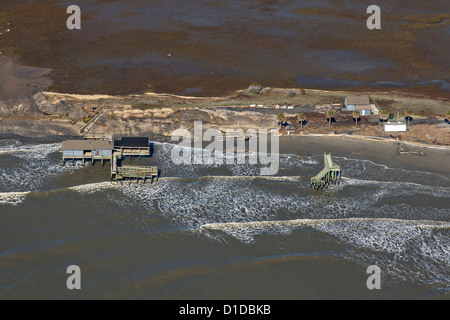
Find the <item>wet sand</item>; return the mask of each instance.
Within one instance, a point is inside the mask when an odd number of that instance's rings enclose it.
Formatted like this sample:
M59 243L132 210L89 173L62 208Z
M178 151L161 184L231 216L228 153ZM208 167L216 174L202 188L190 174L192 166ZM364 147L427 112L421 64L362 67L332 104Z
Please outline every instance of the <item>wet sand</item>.
M425 156L400 154L399 155L397 142L382 141L378 142L352 138L348 137L338 137L328 136L324 137L306 136L295 136L289 137L285 136L280 138L280 153L291 153L303 155L325 152L331 152L333 157L343 157L350 159L368 160L394 168L423 172L435 173L445 177L450 182L450 162L442 160L445 159L450 159L450 148L441 147L437 148L430 146L431 147L407 146L412 151L424 152ZM303 151L308 150L309 154ZM336 160L337 164L340 161Z
M0 55L0 115L20 115L21 118L30 118L38 112L33 100L33 95L48 88L53 82L47 77L51 73L51 69L24 66L14 63L10 58Z
M49 69L23 66L16 64L9 58L0 55L0 101L5 102L5 101L27 99L31 97L35 92L46 88L51 85L51 81L46 76L52 71Z

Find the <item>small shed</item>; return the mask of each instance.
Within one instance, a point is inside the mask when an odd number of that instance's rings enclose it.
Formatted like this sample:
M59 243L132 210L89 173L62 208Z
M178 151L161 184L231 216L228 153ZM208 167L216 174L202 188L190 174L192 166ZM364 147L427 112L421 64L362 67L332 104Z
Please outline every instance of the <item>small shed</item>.
M150 149L149 137L122 137L121 140L114 140L114 149L120 152L124 156L151 156Z
M149 148L149 138L147 137L122 137L121 140L115 140L113 145L117 148L144 148Z

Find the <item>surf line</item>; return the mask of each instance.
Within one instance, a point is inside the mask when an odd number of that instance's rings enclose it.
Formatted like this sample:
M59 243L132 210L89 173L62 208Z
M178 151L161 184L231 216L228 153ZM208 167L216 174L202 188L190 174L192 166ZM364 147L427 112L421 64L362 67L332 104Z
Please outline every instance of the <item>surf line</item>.
M261 163L260 174L264 176L272 176L279 172L279 138L278 131L274 129L270 130L260 129L258 133L255 129L226 129L225 138L220 130L212 128L208 129L203 134L203 125L201 121L194 121L193 135L186 129L178 129L173 132L171 136L171 142L180 142L172 149L171 156L172 162L176 165L188 165L217 164L215 165L228 164L246 164L246 159L248 156L248 164L255 165ZM268 135L270 139L271 152L268 154ZM204 150L203 148L203 142L211 142ZM249 152L245 152L245 145L248 140ZM234 155L224 157L224 141L226 150L225 155Z

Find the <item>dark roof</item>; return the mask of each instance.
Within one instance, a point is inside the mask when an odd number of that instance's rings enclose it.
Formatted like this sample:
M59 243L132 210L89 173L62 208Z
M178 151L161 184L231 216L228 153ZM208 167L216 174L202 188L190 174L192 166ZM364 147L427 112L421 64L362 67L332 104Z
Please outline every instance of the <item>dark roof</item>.
M104 140L68 140L62 142L62 146L61 149L64 150L112 150L113 146L112 142Z
M144 148L148 148L149 146L149 138L145 137L122 137L121 140L115 140L114 142L114 146L117 147L127 147Z

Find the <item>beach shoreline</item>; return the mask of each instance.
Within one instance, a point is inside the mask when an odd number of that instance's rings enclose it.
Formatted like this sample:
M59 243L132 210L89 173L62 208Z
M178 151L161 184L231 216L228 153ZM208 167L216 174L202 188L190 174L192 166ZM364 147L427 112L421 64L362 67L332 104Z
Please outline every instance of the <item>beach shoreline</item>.
M202 97L151 92L128 95L114 95L96 94L90 95L62 93L46 91L49 83L46 79L49 69L23 67L14 63L8 58L1 56L0 72L0 84L4 86L0 93L0 137L12 136L16 135L24 139L58 142L66 137L79 138L85 133L104 134L112 134L116 136L151 136L170 137L174 131L181 128L192 132L194 121L201 121L204 129L217 129L223 132L230 129L254 129L279 130L280 135L295 136L338 136L369 140L402 143L411 147L438 148L445 150L450 146L450 125L446 125L443 120L450 104L447 99L394 92L380 91L376 93L365 93L382 109L392 113L402 110L408 106L415 112L416 119L406 132L396 133L385 133L376 116L362 117L356 126L351 113L342 111L343 99L354 92L311 89L261 87L257 92L247 89L238 90L228 96ZM283 129L277 123L277 113L285 113L289 126ZM335 110L337 120L329 127L326 112L330 109ZM300 128L297 116L300 112L305 114L307 119L304 128ZM339 101L339 106L335 107L332 101ZM26 70L17 77L17 71ZM296 106L288 110L285 105ZM275 108L284 104L285 108ZM100 116L98 121L93 120Z
M302 130L297 122L296 113L285 113L290 126L284 129L280 128L277 124L276 114L285 112L290 110L261 109L256 107L242 106L212 105L208 106L195 106L188 104L181 104L177 106L140 107L135 105L126 103L118 106L117 101L111 102L97 101L96 103L83 97L83 101L53 100L50 104L47 99L45 108L61 113L50 114L46 112L34 113L34 118L29 118L18 115L6 115L0 116L0 136L16 134L23 137L51 139L51 137L67 136L80 137L85 133L102 134L111 134L119 136L161 136L170 137L176 129L186 129L192 131L195 121L201 121L204 129L214 128L224 132L229 129L236 130L258 129L277 130L280 135L291 136L324 136L328 137L337 136L370 140L377 142L399 142L411 146L433 147L446 149L450 147L450 125L446 125L440 117L426 120L432 123L426 123L419 120L405 132L393 133L383 132L383 128L373 120L363 119L356 127L351 120L351 115L345 114L338 116L338 123L333 125L329 128L325 114L326 108L305 112L309 123ZM92 119L100 115L100 119L96 123ZM304 107L310 109L315 107Z
M348 160L353 159L368 161L379 165L381 170L384 166L391 168L395 168L401 170L405 169L414 172L436 174L450 181L450 164L442 160L450 157L450 147L418 144L408 144L408 149L418 154L399 154L399 144L396 140L390 139L375 139L368 137L345 135L334 135L312 134L310 135L301 135L279 136L280 154L290 154L314 156L320 155L324 153L331 153L338 164L340 159ZM60 143L65 140L75 139L79 139L76 133L72 134L68 133L63 135L30 136L4 133L0 133L0 141L5 140L18 141L25 145L48 144ZM151 142L161 143L178 144L176 142L171 141L170 137L162 135L150 135ZM322 167L323 159L320 157L316 159L319 164L318 167Z
M300 155L306 155L330 153L337 164L339 164L339 159L355 159L373 162L380 166L380 170L384 170L385 167L394 168L401 170L408 170L412 172L425 172L438 175L445 178L450 182L450 164L442 160L450 157L450 148L435 148L427 146L411 146L410 150L424 153L423 155L413 154L400 154L398 150L398 142L385 140L380 143L375 142L371 139L356 139L350 136L289 136L280 138L280 153L294 153ZM322 158L318 159L321 167L323 163Z

